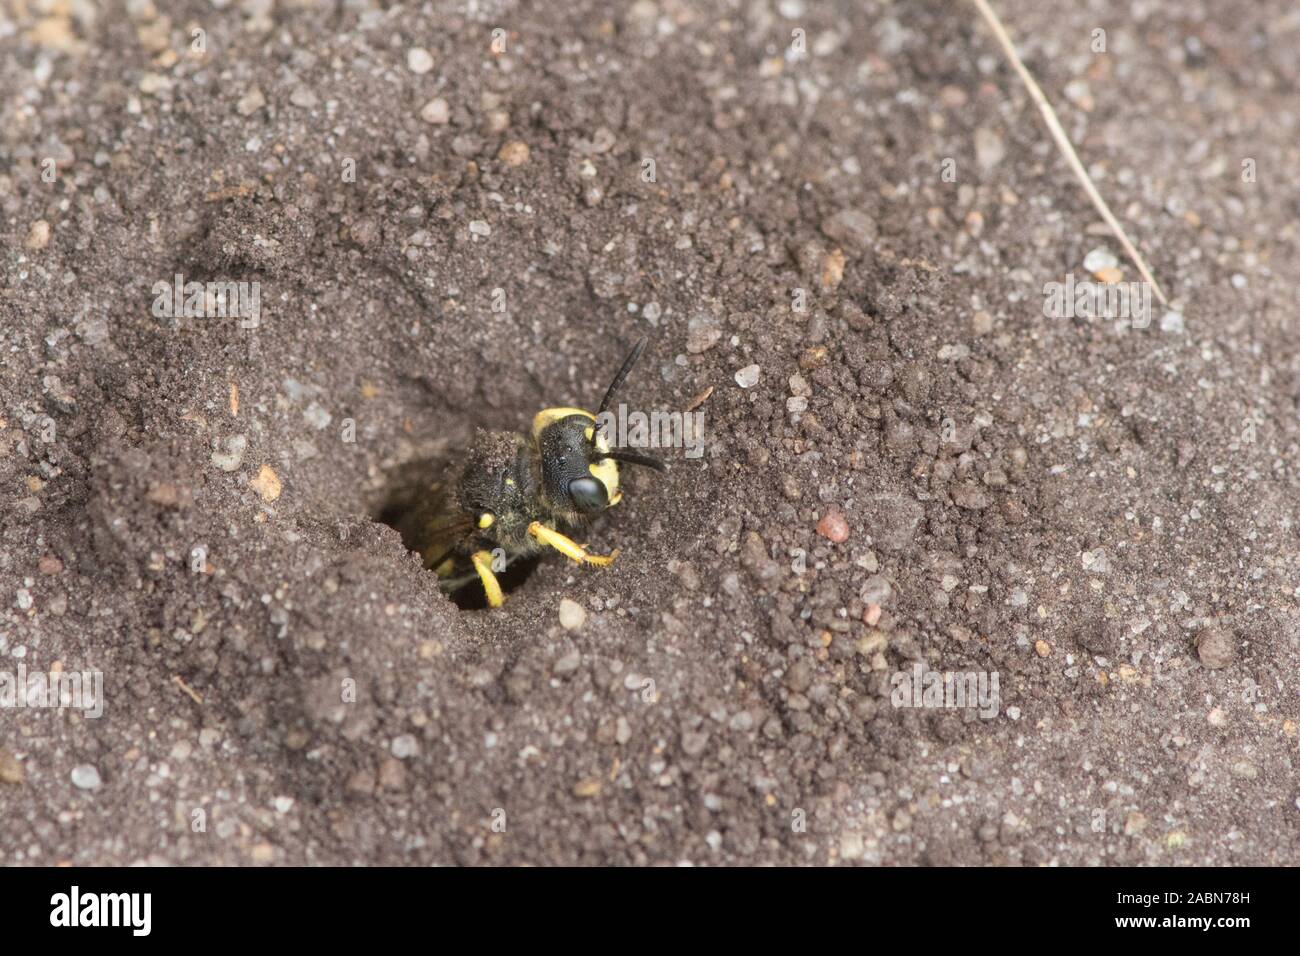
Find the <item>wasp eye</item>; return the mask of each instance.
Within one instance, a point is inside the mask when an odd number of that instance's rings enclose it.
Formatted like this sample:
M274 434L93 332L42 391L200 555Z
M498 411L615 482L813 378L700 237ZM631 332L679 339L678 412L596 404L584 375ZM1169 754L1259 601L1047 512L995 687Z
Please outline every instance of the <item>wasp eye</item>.
M608 505L608 497L604 484L595 478L587 476L576 478L568 482L567 492L575 508L584 513L594 513L602 510Z

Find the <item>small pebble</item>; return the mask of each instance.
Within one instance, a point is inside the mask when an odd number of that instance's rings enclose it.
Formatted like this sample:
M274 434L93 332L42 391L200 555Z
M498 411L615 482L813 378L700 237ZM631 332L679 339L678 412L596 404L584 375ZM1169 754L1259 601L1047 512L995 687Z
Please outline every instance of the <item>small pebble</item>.
M34 251L43 249L48 245L51 235L51 226L46 220L37 220L31 224L25 243L26 248Z
M225 451L214 451L211 455L211 462L223 471L232 472L239 468L243 459L247 444L247 439L243 434L237 434L225 440Z
M830 289L834 289L840 284L843 278L846 259L845 253L841 249L837 248L827 254L823 261L821 276L822 285Z
M875 221L867 214L858 210L842 210L822 221L820 229L829 238L859 252L868 251L874 244L877 237L877 227Z
M237 111L241 116L248 117L264 107L266 102L264 95L258 86L253 86L236 104Z
M802 659L793 663L786 674L786 686L795 693L803 693L811 686L813 679L813 673L812 668L808 661Z
M393 739L390 750L393 756L400 760L404 760L417 755L419 751L419 743L412 734L403 734Z
M74 786L83 790L95 790L101 786L101 778L98 770L94 766L86 764L75 767L71 773L71 780Z
M306 422L314 428L318 430L322 430L328 426L332 420L332 415L318 403L313 401L309 405L303 412L303 417Z
M819 522L816 528L817 533L823 537L835 543L842 543L849 538L849 529L846 519L839 509L833 507L828 509Z
M1097 247L1086 254L1083 263L1084 269L1094 275L1103 270L1117 268L1118 260L1114 254L1104 247Z
M559 610L559 619L562 627L567 630L577 630L584 625L586 618L586 611L580 604L566 598L561 600Z
M0 749L0 782L16 785L24 783L24 772L21 765L13 754L6 750Z
M696 756L703 752L707 745L708 740L708 736L707 732L701 731L688 731L683 734L682 739L682 746L683 752L690 756Z
M410 70L418 75L422 75L432 71L434 64L433 56L425 49L418 46L409 50L407 56L407 63Z
M405 788L407 780L406 769L399 760L389 757L381 762L378 775L378 782L381 787L391 790L401 790Z
M171 79L164 75L150 72L143 75L139 82L139 88L145 95L152 95L170 90L173 86Z
M1195 637L1195 645L1200 662L1208 669L1219 669L1230 665L1236 660L1236 648L1232 636L1221 627L1211 626L1201 630Z
M692 354L700 354L711 348L719 341L723 334L722 330L711 316L704 315L693 318L688 322L686 345L687 351Z
M888 579L881 575L873 575L866 580L861 587L859 596L863 603L869 605L885 605L892 594L892 587Z
M446 125L450 118L450 110L448 102L443 98L439 97L428 102L422 109L420 115L425 122L435 125Z
M749 388L754 386L759 380L761 371L760 366L756 364L752 364L741 369L736 372L734 378L737 384L742 388Z
M977 162L980 168L986 172L991 170L1001 162L1005 155L1005 146L1003 141L997 133L987 127L980 127L975 130L974 141Z
M250 484L258 493L264 502L272 502L280 497L282 490L282 484L279 478L270 466L264 464L254 478L250 479Z
M557 674L573 673L581 664L581 654L577 648L573 648L558 658L554 665L554 669Z
M250 855L253 862L258 863L268 863L274 860L275 852L274 847L268 843L260 843L255 845L251 848Z
M849 861L854 861L862 859L866 852L865 841L860 833L850 832L842 835L840 839L839 850L839 855L842 860Z
M829 356L828 349L824 346L815 346L804 351L801 355L799 361L800 368L808 371L812 371L825 365Z
M875 655L880 654L888 648L888 638L884 633L878 630L874 630L859 638L856 643L856 651L864 657L871 658Z
M530 150L528 145L521 141L512 141L502 145L497 157L509 167L518 167L527 163L530 156Z
M1124 826L1124 834L1127 836L1134 836L1142 832L1145 828L1147 824L1147 819L1144 814L1137 811L1133 811L1127 816Z

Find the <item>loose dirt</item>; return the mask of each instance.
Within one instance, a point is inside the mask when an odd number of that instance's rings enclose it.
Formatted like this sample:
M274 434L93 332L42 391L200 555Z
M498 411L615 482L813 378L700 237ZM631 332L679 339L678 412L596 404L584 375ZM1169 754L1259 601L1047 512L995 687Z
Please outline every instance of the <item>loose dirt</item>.
M1297 535L1300 368L1295 332L1300 16L1289 2L997 3L1090 171L1174 300L1142 329L1127 319L1046 318L1043 286L1106 268L1136 278L1052 146L1035 109L969 6L939 2L327 3L308 2L0 3L0 523L0 672L102 671L104 715L27 707L0 712L0 864L496 863L1259 864L1295 863L1300 576ZM591 530L592 548L623 553L609 570L542 561L497 612L459 610L376 514L411 467L451 459L476 428L525 428L540 407L593 404L629 346L644 334L652 343L622 396L632 410L684 410L704 393L705 454L667 449L668 475L626 469L627 498ZM183 281L258 283L258 319L155 315L155 287ZM891 696L916 668L998 679L997 708L895 707Z

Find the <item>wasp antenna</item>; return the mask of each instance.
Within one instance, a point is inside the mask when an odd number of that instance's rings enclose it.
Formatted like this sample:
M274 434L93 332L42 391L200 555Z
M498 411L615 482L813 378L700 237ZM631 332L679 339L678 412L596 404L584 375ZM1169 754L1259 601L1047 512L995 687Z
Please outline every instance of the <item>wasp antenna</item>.
M649 467L662 472L666 471L666 466L664 462L655 458L627 451L616 451L612 450L602 455L602 460L611 459L621 462Z
M646 346L649 338L642 337L636 344L625 360L622 366L614 378L605 395L599 408L598 414L605 412L617 391L624 382Z

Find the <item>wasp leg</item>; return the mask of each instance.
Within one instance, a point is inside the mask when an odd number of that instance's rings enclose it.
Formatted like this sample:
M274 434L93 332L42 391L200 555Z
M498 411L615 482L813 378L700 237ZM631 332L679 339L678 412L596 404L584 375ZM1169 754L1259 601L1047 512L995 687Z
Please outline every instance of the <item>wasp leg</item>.
M482 582L488 603L490 607L500 607L505 600L499 583L491 567L492 561L491 552L485 550L476 552L472 555L471 560Z
M604 566L611 565L619 553L616 548L609 556L590 555L584 548L563 534L538 522L533 522L528 529L528 533L540 542L559 551L576 562Z

